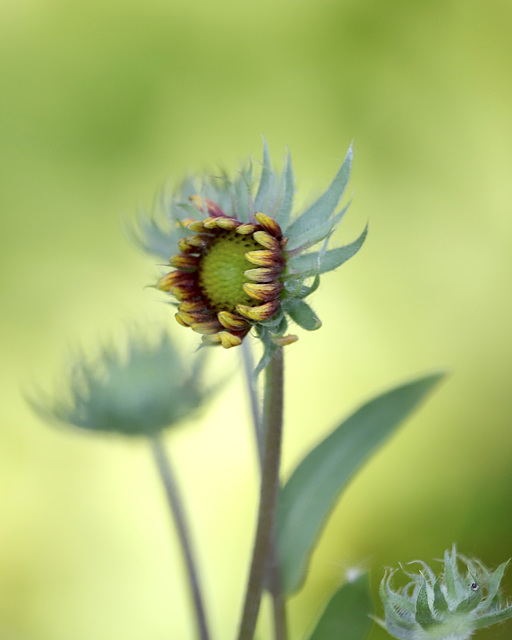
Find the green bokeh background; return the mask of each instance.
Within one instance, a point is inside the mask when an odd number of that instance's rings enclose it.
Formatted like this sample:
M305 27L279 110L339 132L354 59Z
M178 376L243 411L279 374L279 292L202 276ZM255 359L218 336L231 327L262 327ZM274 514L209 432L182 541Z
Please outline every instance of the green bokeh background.
M352 241L370 219L370 236L358 257L326 278L312 301L325 326L288 348L285 474L308 448L365 398L412 376L443 367L451 372L443 386L356 478L334 512L313 562L305 590L289 604L293 640L300 638L347 567L370 566L375 589L386 564L437 557L456 540L462 552L494 565L512 555L512 360L510 279L512 268L512 4L506 0L356 1L228 0L224 2L157 0L67 2L63 0L3 0L0 11L0 178L2 290L0 384L0 637L4 640L187 640L192 638L180 560L151 460L143 443L82 435L42 425L26 406L20 390L51 383L69 346L93 346L99 338L122 333L132 317L151 328L166 320L188 349L192 343L144 287L158 271L125 240L119 224L140 206L147 209L163 184L189 171L221 165L232 168L250 153L260 157L262 133L280 162L287 144L293 153L301 200L306 200L326 186L354 139L353 204L336 241ZM237 353L216 354L214 366L234 379L201 422L168 435L191 513L216 638L234 637L252 537L257 478L243 385L236 373ZM484 638L510 638L511 623L479 634ZM375 627L370 640L386 637ZM504 587L512 594L510 575Z

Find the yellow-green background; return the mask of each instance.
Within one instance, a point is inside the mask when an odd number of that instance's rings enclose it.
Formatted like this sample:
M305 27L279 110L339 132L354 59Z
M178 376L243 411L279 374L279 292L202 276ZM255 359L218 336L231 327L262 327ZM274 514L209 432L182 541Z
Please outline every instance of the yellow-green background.
M166 320L176 336L187 338L145 286L158 271L124 239L119 222L141 207L148 208L162 184L191 170L222 165L233 168L250 153L259 158L263 133L278 163L289 145L303 201L324 188L335 173L351 140L355 141L352 208L335 240L350 241L370 219L370 237L358 257L325 279L312 301L325 326L287 349L285 472L341 417L366 398L404 379L441 367L451 371L445 384L358 476L335 510L316 554L305 590L289 604L293 640L300 638L347 566L370 566L375 588L387 563L436 557L456 540L461 550L494 565L512 555L512 358L510 285L512 262L512 4L507 0L387 0L131 1L3 0L0 9L1 374L0 379L0 633L1 640L187 640L192 638L181 564L150 458L143 443L83 435L42 425L27 407L20 392L36 383L50 388L68 348L121 332L132 317L152 327ZM236 372L237 353L216 354L215 366L233 374L233 380L202 422L168 436L190 509L216 639L234 637L252 535L257 479L243 386ZM480 633L481 638L509 638L511 624ZM371 640L385 637L375 628Z

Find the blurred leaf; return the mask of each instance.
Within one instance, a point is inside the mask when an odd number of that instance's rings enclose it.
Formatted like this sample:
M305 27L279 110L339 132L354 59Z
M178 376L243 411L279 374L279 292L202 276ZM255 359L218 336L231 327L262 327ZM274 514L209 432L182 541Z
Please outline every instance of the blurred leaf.
M370 630L372 622L370 618L373 612L373 608L370 593L368 574L363 574L353 581L345 584L333 595L321 616L309 640L365 640Z
M124 231L130 240L140 249L152 255L157 256L167 262L170 256L176 253L178 247L177 242L179 236L174 236L169 228L165 229L162 226L162 221L158 221L154 218L139 214L135 222L123 222Z
M279 557L284 591L290 593L297 591L304 581L310 556L329 514L342 491L352 477L376 449L411 412L440 379L443 374L436 374L406 384L383 394L364 405L342 423L306 456L297 467L280 493L278 509L277 529Z

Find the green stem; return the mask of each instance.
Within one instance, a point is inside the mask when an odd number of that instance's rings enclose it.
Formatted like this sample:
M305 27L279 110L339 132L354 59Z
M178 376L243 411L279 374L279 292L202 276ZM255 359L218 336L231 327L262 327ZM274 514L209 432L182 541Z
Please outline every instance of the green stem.
M279 473L281 453L283 402L283 350L279 346L265 371L264 410L264 449L258 519L252 559L239 633L238 640L253 640L261 601L265 576L267 571L273 533L279 486Z
M255 436L259 460L261 470L263 463L263 432L257 394L256 381L254 375L254 362L248 338L242 341L242 360L248 391Z
M166 496L175 524L185 563L193 605L195 610L198 638L202 640L210 640L203 601L199 584L198 574L191 544L189 529L186 519L175 475L172 468L169 457L166 452L161 434L157 434L150 440L152 452L165 490Z
M282 592L280 571L278 561L276 537L275 530L270 543L269 562L267 572L267 585L272 599L273 611L274 635L275 640L288 640L286 608L286 600ZM248 339L242 342L242 358L249 396L251 411L261 470L263 466L263 435L254 374L254 362Z

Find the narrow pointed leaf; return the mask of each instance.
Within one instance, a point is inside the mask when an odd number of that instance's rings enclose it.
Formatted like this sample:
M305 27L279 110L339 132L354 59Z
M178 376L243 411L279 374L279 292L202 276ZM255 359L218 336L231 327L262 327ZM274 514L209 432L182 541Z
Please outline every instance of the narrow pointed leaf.
M512 618L512 606L508 606L498 611L481 616L477 618L472 622L472 626L476 629L481 629L506 620Z
M353 476L377 448L412 411L441 378L439 373L406 384L382 395L365 404L343 422L304 458L281 491L279 499L277 525L278 550L284 592L289 593L297 591L303 583L311 554L329 514L342 491Z
M255 200L255 211L264 211L266 203L268 205L268 199L272 189L274 177L273 175L268 147L266 140L264 138L263 143L263 159L261 176L259 185Z
M302 298L303 299L310 295L318 289L320 281L320 276L316 275L311 285L309 286L305 286L303 285L300 293L298 297Z
M253 213L252 190L251 192L252 178L252 162L248 167L243 169L233 184L233 191L235 204L235 208L238 219L242 222L248 222Z
M399 594L387 589L388 605L394 608L399 614L401 618L407 620L412 623L414 620L415 608L413 603L411 607L411 602Z
M263 352L262 356L255 369L254 375L255 380L263 370L267 367L271 360L277 348L277 347L271 340L271 336L266 328L260 335L261 341L263 344Z
M286 167L283 172L283 178L285 183L284 194L278 214L277 212L276 220L283 230L288 226L293 206L293 201L295 189L293 169L290 153L288 152Z
M444 564L445 566L444 579L446 586L446 591L450 600L457 601L456 574L453 570L452 556L450 556L450 553L447 549L444 553ZM454 548L453 555L457 556Z
M297 236L288 242L287 247L288 250L293 250L299 248L304 250L318 243L323 239L331 235L340 223L348 209L351 203L348 203L341 211L326 221L307 230L303 233Z
M500 565L492 575L489 580L488 593L488 600L491 602L498 593L499 587L504 575L506 569L510 561L506 561Z
M310 286L303 284L303 281L308 278L304 278L301 283L301 281L297 282L297 279L289 280L284 283L286 289L296 298L304 299L312 293L316 291L319 285L320 281L320 277L317 275Z
M353 242L347 245L326 251L313 252L293 257L289 260L288 265L291 272L298 273L304 273L321 274L332 270L340 266L347 261L357 253L363 244L366 238L368 230L368 226L366 226L361 235Z
M373 611L372 603L370 595L368 574L363 574L352 582L347 583L337 590L328 603L319 620L309 640L332 640L345 638L349 640L366 640L372 624L370 617Z
M334 212L344 193L350 177L353 155L352 145L351 144L342 165L328 189L302 214L290 225L286 231L286 236L292 240L309 230L326 221Z
M175 209L178 210L181 215L180 217L182 218L186 216L193 219L197 219L198 214L198 210L192 205L188 203L184 202L180 202L175 205ZM204 213L205 208L202 204L201 210L201 214L206 216L207 214Z
M448 610L448 604L444 595L441 589L441 580L442 579L438 578L435 583L434 588L434 610L438 612L443 613Z
M395 622L389 619L384 620L374 617L373 620L383 629L391 636L400 640L414 640L417 629L417 624L412 630L405 629L401 626Z
M151 255L156 256L166 261L178 250L178 241L180 234L174 233L169 229L163 229L159 221L143 215L139 215L134 225L126 223L124 229L130 240L138 247Z
M415 621L411 619L409 610L406 617L403 616L401 609L397 608L393 602L387 597L387 590L384 584L384 580L382 580L379 587L379 594L384 605L386 622L382 625L382 621L376 620L384 628L389 627L391 633L391 628L398 629L407 629L412 630L417 628Z

